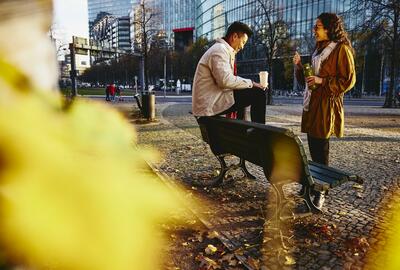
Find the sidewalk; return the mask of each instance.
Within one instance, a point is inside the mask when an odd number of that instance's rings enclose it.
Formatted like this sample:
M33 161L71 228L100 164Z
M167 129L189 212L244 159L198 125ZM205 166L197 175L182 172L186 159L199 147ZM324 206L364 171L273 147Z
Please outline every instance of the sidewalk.
M384 96L378 97L380 96L364 96L360 98L356 98L345 96L344 99L347 100L356 100L375 101L379 101L384 102L385 98ZM187 98L192 97L192 93L190 92L183 92L179 94L177 94L174 92L167 92L166 94L166 98ZM273 96L273 98L288 99L297 100L301 100L304 98L302 97L297 97L277 96ZM104 98L105 100L105 95L86 95L83 97L92 98ZM130 101L133 100L133 96L131 95L122 94L121 97ZM154 92L157 98L161 97L163 98L164 97L164 93L159 91Z
M347 137L341 140L331 139L331 158L333 166L356 173L367 179L363 187L348 183L332 191L326 202L326 212L322 215L316 215L305 219L287 222L287 227L281 230L287 238L285 250L276 243L273 235L264 226L266 219L264 212L271 206L268 202L274 201L270 186L259 169L249 165L250 172L256 176L258 180L238 179L213 189L203 189L192 187L193 180L211 176L218 163L207 146L201 139L197 124L193 117L188 114L190 104L157 104L158 122L146 125L136 125L140 144L156 147L163 155L163 159L156 165L157 169L186 186L190 195L202 199L207 206L207 210L197 214L211 230L217 231L225 244L238 255L253 263L253 269L277 269L361 269L367 261L367 252L381 249L385 242L382 232L390 229L384 220L387 212L383 207L392 194L399 180L400 162L400 135L396 132L356 126L347 126L346 131ZM267 111L267 123L290 128L306 142L305 136L299 133L299 117L295 106L268 106ZM299 186L293 185L284 191L288 193L296 192Z

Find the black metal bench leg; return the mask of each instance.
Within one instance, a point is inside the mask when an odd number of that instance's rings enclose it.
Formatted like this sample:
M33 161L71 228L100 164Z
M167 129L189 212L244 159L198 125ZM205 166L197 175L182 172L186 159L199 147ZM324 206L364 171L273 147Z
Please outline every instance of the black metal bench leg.
M251 174L247 169L245 164L245 160L242 158L241 157L239 165L242 171L245 175L246 178L251 179L256 179L256 177Z
M200 186L205 187L214 187L219 185L222 184L224 178L226 173L229 169L226 164L225 160L224 159L224 155L218 156L220 155L215 155L220 164L220 167L218 175L214 177L210 180L206 182L202 182L196 183Z
M309 210L315 213L321 213L322 211L322 210L318 208L314 205L311 195L312 197L313 189L309 186L305 186L304 191L304 192L302 195L303 198Z

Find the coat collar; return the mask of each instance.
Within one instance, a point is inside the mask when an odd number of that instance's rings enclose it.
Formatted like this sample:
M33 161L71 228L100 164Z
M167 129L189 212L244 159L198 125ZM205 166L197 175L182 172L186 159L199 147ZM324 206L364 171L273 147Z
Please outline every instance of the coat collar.
M222 38L217 38L216 41L216 43L220 43L224 45L227 49L231 55L235 56L236 54L235 50Z

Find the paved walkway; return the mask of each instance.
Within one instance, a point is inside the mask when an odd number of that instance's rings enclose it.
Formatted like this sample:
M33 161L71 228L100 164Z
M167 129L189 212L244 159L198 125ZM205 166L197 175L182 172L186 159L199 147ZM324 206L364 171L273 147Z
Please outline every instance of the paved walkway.
M366 252L381 249L385 242L381 232L390 229L385 221L386 210L381 208L386 198L390 198L400 179L400 136L399 132L382 129L364 128L357 125L346 127L346 139L331 139L331 165L348 171L355 172L367 180L363 187L347 183L332 191L326 202L326 212L322 215L316 215L305 219L286 222L285 226L281 228L282 236L277 238L277 233L271 230L265 213L273 206L273 194L260 169L250 166L250 170L258 180L238 179L213 189L203 189L192 187L194 182L210 176L216 169L217 162L207 146L201 139L197 124L192 116L188 114L191 104L159 104L157 108L159 122L145 125L137 125L140 144L155 146L164 156L156 166L158 170L182 183L188 187L188 196L194 196L202 200L203 210L197 213L210 229L217 231L227 246L246 261L249 268L260 269L360 269L365 265L367 259ZM267 111L267 120L269 124L291 128L305 142L306 138L299 130L301 106L268 106ZM395 115L400 114L399 110L353 107L346 110L351 114L367 115L373 113ZM285 190L288 194L296 192L300 186L293 184Z

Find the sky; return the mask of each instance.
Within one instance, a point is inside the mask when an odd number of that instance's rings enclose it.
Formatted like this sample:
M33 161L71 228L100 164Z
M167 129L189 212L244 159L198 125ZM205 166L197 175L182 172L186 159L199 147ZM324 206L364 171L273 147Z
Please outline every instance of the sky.
M59 39L63 39L68 42L72 42L72 37L73 35L81 37L88 37L88 19L87 4L87 0L53 0L54 8L54 15L53 22L58 30Z

